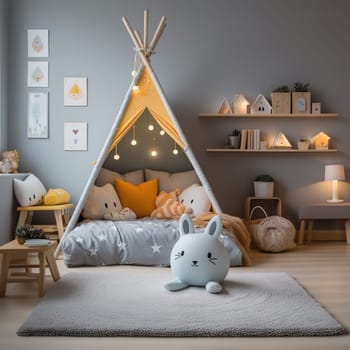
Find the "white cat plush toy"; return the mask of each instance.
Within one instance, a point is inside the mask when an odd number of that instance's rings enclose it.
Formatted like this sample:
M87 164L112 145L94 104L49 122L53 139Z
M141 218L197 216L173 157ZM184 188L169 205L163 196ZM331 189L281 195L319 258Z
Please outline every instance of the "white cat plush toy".
M224 280L229 270L230 265L228 252L218 238L222 230L222 222L220 216L213 217L209 222L204 233L195 233L194 227L191 219L188 214L183 214L180 218L180 238L172 249L170 261L172 271L177 279L165 284L165 288L170 291L177 291L192 286L205 286L208 293L219 293L223 290L220 283Z

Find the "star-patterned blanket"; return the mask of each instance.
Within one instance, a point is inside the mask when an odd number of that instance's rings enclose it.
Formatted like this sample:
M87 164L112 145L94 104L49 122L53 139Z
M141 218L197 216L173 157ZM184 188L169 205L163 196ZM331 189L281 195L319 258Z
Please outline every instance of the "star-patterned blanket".
M173 246L179 238L180 234L178 229L179 225L178 220L174 219L169 220L165 219L143 218L143 219L128 221L87 221L80 224L67 234L62 242L62 251L64 254L64 261L67 266L83 266L87 265L94 266L122 264L149 265L160 265L169 266L170 262L170 254ZM228 232L224 231L220 238L229 253L231 266L242 266L242 253L238 246ZM198 228L198 233L205 229Z

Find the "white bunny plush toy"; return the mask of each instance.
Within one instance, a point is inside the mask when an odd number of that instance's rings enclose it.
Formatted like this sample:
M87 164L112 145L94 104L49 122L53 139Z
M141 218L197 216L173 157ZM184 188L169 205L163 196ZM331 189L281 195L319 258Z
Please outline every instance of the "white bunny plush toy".
M224 280L229 270L230 265L228 252L218 238L222 230L222 222L220 216L214 216L209 222L204 233L195 233L194 227L191 219L188 214L183 214L180 218L180 238L172 249L170 261L172 271L177 278L173 281L169 282L165 284L165 288L170 291L177 291L192 286L205 286L208 293L219 293L223 290L220 283Z

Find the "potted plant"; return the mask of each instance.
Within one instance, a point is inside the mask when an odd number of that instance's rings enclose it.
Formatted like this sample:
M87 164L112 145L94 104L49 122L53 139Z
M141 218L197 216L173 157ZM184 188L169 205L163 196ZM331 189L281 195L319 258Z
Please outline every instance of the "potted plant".
M267 174L261 174L256 177L254 183L254 187L255 197L269 197L267 198L273 197L274 185L274 181L273 177Z
M291 96L289 87L286 85L282 85L273 90L271 94L272 110L272 114L290 114L291 112Z
M235 128L229 136L229 144L230 148L240 148L241 132L240 130L236 129Z
M308 140L306 139L300 139L300 140L297 144L299 150L304 151L309 149L309 144L310 144Z
M15 236L19 244L24 244L24 242L28 239L39 239L46 238L43 230L32 227L29 225L25 224L17 227L15 232Z
M306 83L296 82L293 89L292 96L292 110L294 114L301 114L310 113L311 111L311 92L309 91L310 87L310 83Z

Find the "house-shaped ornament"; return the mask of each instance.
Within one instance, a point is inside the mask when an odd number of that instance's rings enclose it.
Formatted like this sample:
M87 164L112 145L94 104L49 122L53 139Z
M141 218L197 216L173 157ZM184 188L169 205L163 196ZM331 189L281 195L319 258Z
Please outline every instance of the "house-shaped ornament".
M321 150L324 149L328 149L329 144L330 136L323 132L320 132L312 138L312 140L314 144L315 149Z
M272 108L271 106L265 97L261 94L260 93L253 103L250 108L251 114L271 114L272 112Z
M232 114L232 109L229 103L226 98L222 101L222 102L219 109L218 114Z
M280 132L275 138L272 144L272 148L287 149L291 149L292 147L290 143L284 133Z
M233 110L234 114L241 115L247 114L247 108L249 104L249 102L245 97L245 96L241 94L238 94L233 97L232 102Z

